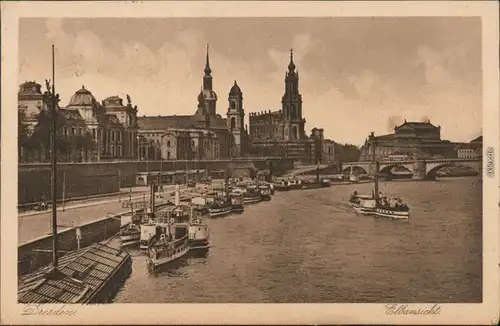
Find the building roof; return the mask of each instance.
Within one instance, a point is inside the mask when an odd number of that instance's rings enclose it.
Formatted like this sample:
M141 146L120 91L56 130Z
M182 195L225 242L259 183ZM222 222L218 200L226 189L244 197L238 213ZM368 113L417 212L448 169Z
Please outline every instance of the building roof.
M426 122L405 122L399 126L396 127L396 129L400 128L404 126L408 126L415 129L434 129L439 128L430 123L430 121Z
M181 115L179 116L175 115L173 116L144 116L138 118L138 122L139 130L163 130L179 128L190 129L205 129L205 116L201 115ZM214 130L227 130L227 121L219 115L209 117L209 129Z
M387 134L385 135L375 136L375 140L380 141L387 141L394 140L395 138L395 134Z
M172 116L148 116L138 117L138 126L140 130L165 130L173 128L185 128L196 127L197 123L193 116L179 115L179 116L176 115Z
M476 138L470 141L472 142L470 143L481 142L482 144L483 140L483 136L481 136L483 135L479 136Z
M43 98L43 96L41 90L41 85L33 81L28 81L26 82L25 82L19 86L18 97L19 100L28 99L36 99L38 100Z
M118 96L110 96L103 100L104 106L107 108L105 109L112 108L122 108L124 107L123 103L123 99Z
M18 294L18 302L23 303L89 303L99 290L118 270L126 259L130 259L130 255L118 249L110 247L104 244L97 243L88 247L74 251L60 258L57 270L54 270L52 266L47 266L21 277L19 281Z
M236 80L235 80L233 85L230 90L229 95L234 95L238 96L242 95L242 92L240 88L237 84Z
M75 92L75 93L70 100L68 106L93 106L96 102L96 100L90 91L88 91L84 86L79 90Z
M78 110L62 108L59 108L59 113L63 116L65 120L71 120L76 121L74 120L79 120L83 121L84 120L82 116L80 114Z

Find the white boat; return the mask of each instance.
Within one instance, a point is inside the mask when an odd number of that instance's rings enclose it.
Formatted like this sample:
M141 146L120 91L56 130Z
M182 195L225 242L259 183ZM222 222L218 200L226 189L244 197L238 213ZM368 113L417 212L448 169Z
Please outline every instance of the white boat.
M239 213L243 212L244 210L244 200L243 195L244 191L238 188L235 188L230 194L231 202L232 212Z
M395 197L383 196L379 191L379 173L376 172L374 176L374 190L373 195L368 198L362 198L368 196L359 195L355 192L351 197L349 201L350 204L356 212L367 215L373 215L378 217L382 217L396 219L409 219L409 215L410 208L399 198ZM380 171L379 170L379 163L374 156L375 166L375 171ZM375 153L374 148L372 153Z
M358 176L353 174L353 166L351 166L350 172L349 181L353 183L357 183L359 182L359 178Z
M209 249L209 228L207 224L203 222L200 218L195 218L190 221L189 226L188 235L189 233L189 238L188 243L191 250Z
M260 190L255 186L249 186L243 195L244 204L247 204L259 202L263 200Z
M158 241L152 243L148 250L148 254L149 262L153 268L156 268L174 261L182 257L188 253L190 249L189 242L189 231L186 225L177 224L175 225L170 225L166 228L167 232L161 234Z
M155 222L154 221L150 221L147 223L141 224L140 229L140 249L143 250L147 250L149 247L152 240L157 234L157 226Z
M137 225L133 223L129 223L129 224L121 228L120 227L120 232L121 246L123 247L128 246L139 243L140 241L141 235L140 226Z
M396 219L409 219L409 207L405 204L404 204L400 198L394 197L385 196L379 199L379 203L375 210L375 216Z

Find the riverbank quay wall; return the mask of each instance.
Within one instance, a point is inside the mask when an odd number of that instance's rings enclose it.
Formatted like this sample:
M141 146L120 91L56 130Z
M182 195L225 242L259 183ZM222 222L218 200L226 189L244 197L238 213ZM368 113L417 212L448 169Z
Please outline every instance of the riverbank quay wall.
M116 167L104 164L92 165L94 164L69 164L59 163L57 169L57 178L56 191L58 200L72 198L93 196L103 194L119 192L120 187L118 179L119 175L119 171ZM24 164L18 166L18 204L34 203L38 202L51 200L51 181L52 173L50 164Z
M250 158L246 159L189 161L127 161L105 162L71 163L59 163L57 171L57 199L90 196L108 193L116 193L122 188L136 186L136 174L140 172L150 172L188 170L206 170L209 174L213 171L224 171L230 168L237 169L246 169L256 171L271 171L272 175L280 175L293 168L293 160L278 158ZM18 168L18 204L33 203L50 200L51 188L51 164L20 164Z
M47 235L22 244L18 248L18 275L23 275L33 271L52 262L52 236L48 233ZM87 223L80 226L81 233L80 248L85 248L97 242L105 241L118 233L121 225L121 221L117 215L102 218L98 220ZM74 227L58 232L58 243L59 257L62 257L71 251L78 249L78 244L76 228Z

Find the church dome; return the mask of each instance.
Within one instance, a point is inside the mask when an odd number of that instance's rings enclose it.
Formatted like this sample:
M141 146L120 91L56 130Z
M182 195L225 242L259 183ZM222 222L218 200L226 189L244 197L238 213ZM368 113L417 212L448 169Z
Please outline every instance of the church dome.
M230 90L229 95L241 95L242 93L240 87L238 86L236 81L235 80L234 84Z
M203 91L201 91L198 96L198 102L203 102L204 100L204 95Z
M203 90L202 93L205 100L208 99L213 99L217 100L217 93L216 95L215 91L211 90Z
M96 100L90 91L88 91L83 85L82 88L76 92L75 93L72 97L68 105L69 106L93 106L96 101Z

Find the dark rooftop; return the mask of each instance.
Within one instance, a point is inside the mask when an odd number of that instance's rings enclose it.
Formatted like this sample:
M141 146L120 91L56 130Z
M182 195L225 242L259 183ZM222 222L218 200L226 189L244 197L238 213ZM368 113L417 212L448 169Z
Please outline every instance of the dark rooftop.
M118 249L110 247L104 244L96 243L89 247L74 251L60 258L57 270L54 270L52 266L47 266L27 275L21 277L19 281L18 294L18 302L23 303L89 303L94 297L103 285L114 275L127 259L130 259L130 255Z
M59 112L66 120L84 120L82 116L80 114L78 110L68 109L61 108L60 107Z

